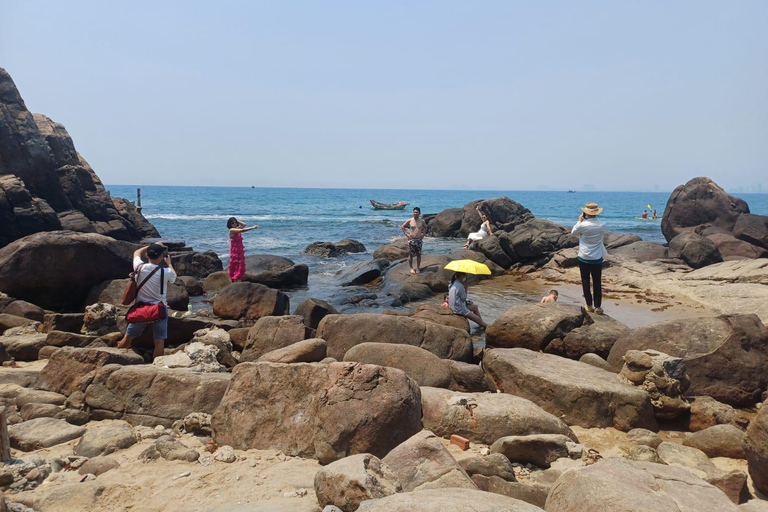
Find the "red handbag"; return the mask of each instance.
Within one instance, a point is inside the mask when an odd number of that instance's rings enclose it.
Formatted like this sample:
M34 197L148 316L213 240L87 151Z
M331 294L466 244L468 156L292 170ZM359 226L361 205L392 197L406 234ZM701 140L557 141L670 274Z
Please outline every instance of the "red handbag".
M126 315L126 320L130 323L146 323L167 319L167 310L163 301L154 304L142 302L135 303L128 311ZM164 288L164 268L157 267L137 287L139 289L147 282L159 268L161 272L161 276L160 293L163 294Z

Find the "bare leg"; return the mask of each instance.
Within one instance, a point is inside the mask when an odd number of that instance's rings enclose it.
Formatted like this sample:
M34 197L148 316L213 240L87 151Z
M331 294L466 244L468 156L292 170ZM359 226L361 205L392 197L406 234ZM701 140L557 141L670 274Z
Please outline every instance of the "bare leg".
M133 342L134 337L129 336L126 334L121 341L117 344L117 348L126 349L131 348L132 340Z
M470 312L464 315L467 319L471 320L476 323L482 328L486 328L488 325L480 316L472 312Z
M153 359L164 355L164 341L166 340L160 339L154 339L154 344Z
M421 259L421 254L419 253L416 257L416 273L418 274L420 273Z

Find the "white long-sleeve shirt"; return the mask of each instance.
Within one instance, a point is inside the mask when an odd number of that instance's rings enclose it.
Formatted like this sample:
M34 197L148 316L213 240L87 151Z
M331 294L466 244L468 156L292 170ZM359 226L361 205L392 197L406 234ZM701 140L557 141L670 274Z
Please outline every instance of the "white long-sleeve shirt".
M603 258L607 256L607 251L604 245L604 237L606 230L605 223L594 218L588 218L575 224L571 233L579 235L579 247L578 258L586 262L601 262Z

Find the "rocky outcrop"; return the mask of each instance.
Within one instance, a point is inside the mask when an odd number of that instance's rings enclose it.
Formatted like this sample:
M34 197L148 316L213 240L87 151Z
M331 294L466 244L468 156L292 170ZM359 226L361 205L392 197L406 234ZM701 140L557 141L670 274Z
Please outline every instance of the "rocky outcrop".
M611 256L620 256L640 262L662 259L667 257L667 248L657 242L645 241L640 241L619 247L610 251Z
M360 241L349 239L344 239L335 243L329 242L315 242L306 247L304 251L307 254L324 257L336 257L345 255L348 253L362 253L366 252L365 246Z
M648 393L658 420L674 420L690 410L690 405L682 395L689 388L690 382L685 363L682 359L648 349L643 351L633 350L627 352L623 358L625 362L619 376L620 380L640 387Z
M709 178L703 177L697 177L678 187L673 191L668 200L661 222L661 228L666 240L670 241L678 235L685 232L689 232L700 226L707 227L713 226L732 231L740 215L749 212L749 208L746 202L741 199L728 195L725 191Z
M242 363L233 370L231 384L212 418L212 423L217 443L230 445L237 449L279 449L288 455L314 458L325 464L353 454L368 453L381 457L421 429L420 389L402 371L378 366L347 363L311 364Z
M532 213L526 208L509 198L505 197L474 201L461 208L454 208L442 211L429 221L428 225L430 232L433 236L448 237L465 237L470 233L479 229L481 221L477 208L487 215L490 221L497 231L511 231L518 225L533 219Z
M587 313L583 325L572 330L560 338L556 338L546 345L545 352L578 360L586 354L595 354L603 359L607 358L614 343L630 331L628 327L607 315L598 315L591 313Z
M761 399L761 395L768 385L768 377L764 370L768 361L768 331L756 315L724 315L716 318L695 318L667 321L633 329L614 344L608 359L609 364L617 371L621 369L624 355L630 350L651 349L684 359L691 382L687 394L691 396L710 396L721 402L736 406L752 405Z
M321 321L316 336L325 339L328 345L328 356L340 361L351 347L367 342L378 343L404 344L416 346L431 352L441 358L462 361L470 361L472 353L472 343L469 334L465 331L444 326L416 318L373 314L356 314L352 315L328 315Z
M85 403L91 408L94 419L123 419L134 425L146 425L150 426L163 425L169 427L176 421L182 419L194 412L213 413L218 406L230 381L230 375L225 373L195 373L180 369L164 369L149 365L122 366L118 365L107 365L96 371L93 381L86 390Z
M33 234L14 242L0 250L0 290L17 298L26 300L47 309L76 311L81 308L88 292L92 287L107 280L125 278L132 270L132 259L134 248L132 244L94 233L77 233L70 231L58 231Z
M653 408L647 393L630 385L619 382L615 374L592 366L556 356L519 348L486 350L483 359L483 366L491 379L501 391L526 398L568 423L588 428L597 427L613 427L619 430L627 431L636 427L655 429L656 425Z
M249 332L242 353L241 361L246 362L254 362L266 353L287 347L310 337L310 330L304 325L302 316L290 315L291 316L265 317L258 319Z
M363 502L358 509L359 512L440 512L464 510L475 512L543 512L543 509L520 500L489 492L467 489L428 489L405 493L399 493L383 498Z
M282 292L260 284L241 282L237 282L226 287L215 296L213 307L214 314L221 318L239 320L243 322L254 322L260 318L267 316L276 316L288 314L290 307L288 296Z
M192 251L176 252L171 251L169 254L172 258L172 262L178 276L188 276L202 279L215 272L223 271L223 265L217 254L213 251L199 252Z
M646 462L634 462L619 458L599 460L596 464L567 471L556 481L546 501L546 512L593 512L606 509L606 504L610 504L610 510L616 512L668 512L672 510L683 512L701 512L706 511L737 512L737 508L722 491L684 469Z
M11 77L0 67L0 153L3 157L0 161L0 247L37 232L63 229L87 233L97 233L118 239L137 242L148 236L158 236L157 231L137 211L129 211L124 204L120 204L123 212L118 208L91 167L75 149L73 142L63 126L42 115L29 113Z
M572 440L576 440L575 436L564 422L527 399L503 393L463 393L430 387L421 387L422 405L424 427L439 436L447 437L453 434L457 434L477 443L491 444L501 437L508 436L524 436L534 434L559 434L569 436Z
M143 364L143 358L134 352L111 348L62 348L54 353L45 367L40 373L37 382L37 387L44 390L63 394L68 396L77 391L84 392L91 383L98 370L104 366L112 364L125 365Z
M768 249L768 216L757 215L746 213L739 216L732 230L734 236L739 239L756 246Z

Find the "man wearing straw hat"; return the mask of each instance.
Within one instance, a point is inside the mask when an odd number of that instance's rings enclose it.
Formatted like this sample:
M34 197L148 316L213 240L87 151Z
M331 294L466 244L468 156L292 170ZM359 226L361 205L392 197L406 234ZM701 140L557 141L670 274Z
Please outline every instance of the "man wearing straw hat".
M578 256L583 292L586 304L583 308L588 312L594 312L598 314L603 314L602 304L602 294L601 279L603 258L608 255L604 243L604 237L606 230L605 224L597 219L597 215L604 210L595 203L588 203L581 209L582 213L573 228L571 233L579 235L579 249ZM593 283L594 295L594 309L593 306L593 295L590 289L590 277Z

